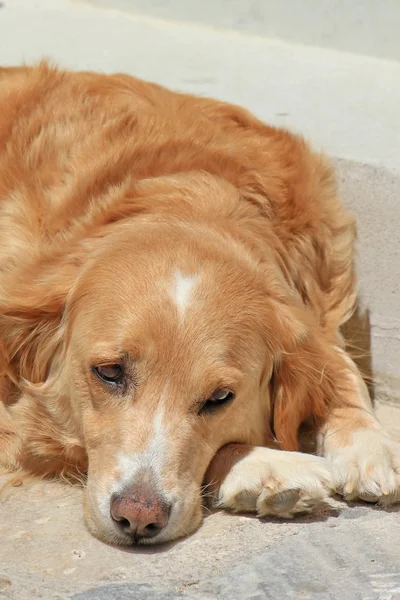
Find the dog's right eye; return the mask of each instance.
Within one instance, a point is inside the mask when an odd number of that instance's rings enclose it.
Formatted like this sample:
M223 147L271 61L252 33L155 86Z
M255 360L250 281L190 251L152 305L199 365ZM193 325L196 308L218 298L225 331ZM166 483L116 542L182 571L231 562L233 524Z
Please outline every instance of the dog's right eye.
M203 413L211 412L217 408L230 402L235 398L235 393L228 389L216 389L213 393L202 406L199 413Z
M92 370L97 377L103 381L107 383L115 385L119 385L123 383L124 375L123 368L121 364L109 364L97 366L92 368Z

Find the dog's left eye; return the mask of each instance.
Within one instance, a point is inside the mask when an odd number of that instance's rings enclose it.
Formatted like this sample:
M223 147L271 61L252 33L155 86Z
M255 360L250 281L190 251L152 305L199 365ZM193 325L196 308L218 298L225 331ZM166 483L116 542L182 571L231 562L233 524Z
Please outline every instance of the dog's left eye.
M124 375L122 365L115 363L117 364L110 364L93 367L93 372L103 381L107 383L120 385L123 381Z
M216 389L213 393L203 405L200 412L205 412L210 411L220 406L229 402L235 398L235 393L228 389Z

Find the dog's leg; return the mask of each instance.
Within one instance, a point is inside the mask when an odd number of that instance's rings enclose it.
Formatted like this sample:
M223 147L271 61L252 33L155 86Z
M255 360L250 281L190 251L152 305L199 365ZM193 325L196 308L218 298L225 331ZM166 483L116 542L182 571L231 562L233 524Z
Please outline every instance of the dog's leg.
M238 444L229 444L219 451L208 469L206 480L208 491L213 498L216 506L238 512L256 512L260 517L271 515L283 518L291 518L298 513L310 512L314 507L331 494L334 488L332 474L329 463L323 458L297 452L289 452L263 447L255 447Z
M338 489L346 499L351 500L359 498L366 501L377 502L386 506L400 501L400 445L390 437L375 417L367 388L355 364L346 353L346 359L349 366L347 387L348 391L347 406L332 409L326 423L319 434L319 452L332 463L335 479ZM342 349L337 351L343 353Z

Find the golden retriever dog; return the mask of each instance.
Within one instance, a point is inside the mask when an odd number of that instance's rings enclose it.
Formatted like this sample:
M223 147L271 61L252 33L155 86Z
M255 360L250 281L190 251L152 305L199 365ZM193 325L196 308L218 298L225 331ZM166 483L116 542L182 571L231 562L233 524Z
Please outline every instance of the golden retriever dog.
M310 510L333 492L385 505L400 501L400 445L390 438L375 418L364 381L347 352L339 329L352 313L357 293L353 263L355 224L339 202L331 167L299 137L262 123L245 110L219 101L175 93L128 76L65 72L44 63L34 67L0 69L0 460L3 471L41 477L85 478L84 509L86 523L92 534L111 544L161 543L193 532L201 523L204 485L218 507L286 518ZM315 455L302 452L298 439L302 425L315 430L318 447Z

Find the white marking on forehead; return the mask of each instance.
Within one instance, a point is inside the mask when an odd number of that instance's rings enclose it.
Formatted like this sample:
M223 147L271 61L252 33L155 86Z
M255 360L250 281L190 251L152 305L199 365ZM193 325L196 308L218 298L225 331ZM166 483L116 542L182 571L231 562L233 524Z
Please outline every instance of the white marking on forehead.
M180 317L183 317L193 294L194 288L197 284L199 280L199 276L197 275L184 276L180 271L176 271L174 275L174 281L170 291L173 300L177 306Z

